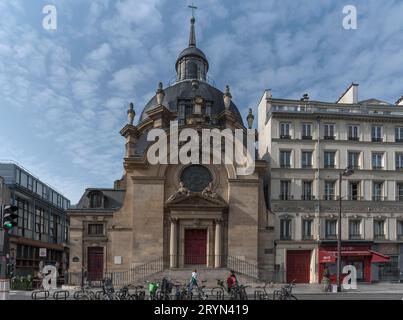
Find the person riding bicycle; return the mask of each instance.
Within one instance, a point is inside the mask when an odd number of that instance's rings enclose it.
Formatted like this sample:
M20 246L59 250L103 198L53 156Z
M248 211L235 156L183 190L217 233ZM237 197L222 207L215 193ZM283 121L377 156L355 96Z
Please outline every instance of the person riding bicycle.
M189 283L188 288L188 292L191 293L193 289L194 286L198 287L197 276L197 270L195 269L192 273L190 282Z
M229 292L234 288L239 285L234 271L232 270L231 269L229 277L227 279L227 284L228 292Z

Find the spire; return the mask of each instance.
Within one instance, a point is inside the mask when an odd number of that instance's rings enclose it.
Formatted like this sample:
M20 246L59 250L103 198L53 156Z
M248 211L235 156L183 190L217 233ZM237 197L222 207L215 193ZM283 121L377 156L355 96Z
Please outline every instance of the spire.
M191 25L190 28L189 43L189 47L196 47L196 43L195 28L195 19L193 15L192 18L190 20Z

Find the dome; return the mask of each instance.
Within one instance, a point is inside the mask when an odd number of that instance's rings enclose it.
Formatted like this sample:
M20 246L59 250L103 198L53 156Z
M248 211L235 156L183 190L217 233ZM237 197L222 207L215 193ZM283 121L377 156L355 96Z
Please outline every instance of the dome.
M216 88L205 82L199 82L198 89L194 90L192 84L192 80L186 80L184 81L178 82L171 86L164 89L165 93L165 97L163 103L171 112L177 113L180 101L190 101L196 96L194 95L200 96L211 105L211 117L212 119L225 110L223 97L224 93ZM158 107L156 96L154 96L146 105L140 117L140 123L148 118L147 111L148 111ZM231 102L229 110L230 109L240 122L243 123L241 115L235 104Z
M179 55L176 62L176 68L177 68L179 61L186 57L192 57L199 58L206 61L207 66L207 70L205 71L208 71L208 61L205 55L199 48L191 46L192 47L185 48Z

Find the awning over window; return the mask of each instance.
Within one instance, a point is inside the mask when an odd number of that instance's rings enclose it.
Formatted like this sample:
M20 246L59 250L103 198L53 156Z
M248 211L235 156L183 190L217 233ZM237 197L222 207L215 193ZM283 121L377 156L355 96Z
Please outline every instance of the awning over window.
M390 257L382 254L378 252L373 251L369 251L373 254L372 255L371 263L379 263L388 262L390 261Z
M342 251L342 256L371 256L371 263L377 263L388 262L391 258L380 253L373 251L368 251L364 250L362 251ZM336 262L337 258L337 251L319 251L319 263L332 263Z

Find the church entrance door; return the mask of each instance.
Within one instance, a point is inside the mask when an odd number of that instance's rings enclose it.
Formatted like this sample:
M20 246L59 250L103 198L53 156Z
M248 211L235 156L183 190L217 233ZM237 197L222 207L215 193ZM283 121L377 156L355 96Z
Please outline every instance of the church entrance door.
M185 265L206 265L207 261L207 229L185 229L185 254L184 261Z
M103 277L103 267L104 259L103 248L101 247L88 247L88 274L89 280L93 281L97 281L102 279Z

